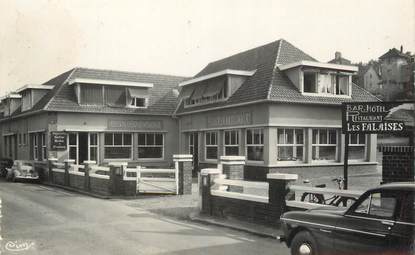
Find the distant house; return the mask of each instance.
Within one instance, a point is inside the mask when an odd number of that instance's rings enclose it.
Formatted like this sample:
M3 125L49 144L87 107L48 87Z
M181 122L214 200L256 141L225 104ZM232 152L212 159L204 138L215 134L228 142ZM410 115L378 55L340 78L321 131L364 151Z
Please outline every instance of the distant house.
M389 50L386 53L379 57L380 62L381 74L381 91L382 99L386 101L391 101L410 98L413 94L413 84L411 84L411 71L413 68L413 57L411 57L410 53L403 53L403 48L402 45L400 51L395 48Z
M339 51L335 52L335 58L329 61L328 63L334 64L347 65L352 65L350 60L343 58L341 52L337 52Z
M380 66L378 62L374 61L370 61L367 65L362 65L364 66L359 67L359 84L364 88L373 94L379 97L381 94L382 87L381 80Z

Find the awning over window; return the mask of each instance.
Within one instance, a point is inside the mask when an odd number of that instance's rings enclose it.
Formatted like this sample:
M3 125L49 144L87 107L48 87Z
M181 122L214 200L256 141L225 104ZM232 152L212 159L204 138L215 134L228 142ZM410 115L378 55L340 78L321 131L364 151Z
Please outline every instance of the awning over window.
M196 85L194 92L192 96L192 100L196 100L201 99L203 95L206 88L205 86L201 85L197 86Z
M145 98L149 97L149 92L147 88L128 88L128 92L130 96L130 97L139 98Z
M194 90L194 86L186 86L182 87L182 88L180 92L180 98L189 98L193 92Z
M214 81L216 82L211 82L206 89L203 94L204 97L210 97L220 93L224 86L224 81Z

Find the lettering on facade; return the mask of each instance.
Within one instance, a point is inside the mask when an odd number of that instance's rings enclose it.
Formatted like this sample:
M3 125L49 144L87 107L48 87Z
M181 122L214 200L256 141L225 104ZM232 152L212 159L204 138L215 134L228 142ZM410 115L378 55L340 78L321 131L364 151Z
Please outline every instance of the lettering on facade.
M52 132L51 135L51 149L54 150L66 150L67 148L67 134L62 132Z
M162 129L162 121L158 120L109 120L108 123L108 129L115 129L130 130L134 129L141 130L158 130Z
M210 127L219 127L232 126L247 125L252 124L252 117L251 112L245 112L241 113L237 113L229 114L207 116L207 126Z
M401 132L405 131L405 122L409 121L407 113L413 111L413 102L364 102L360 103L343 103L342 112L343 122L342 129L343 133L388 133Z

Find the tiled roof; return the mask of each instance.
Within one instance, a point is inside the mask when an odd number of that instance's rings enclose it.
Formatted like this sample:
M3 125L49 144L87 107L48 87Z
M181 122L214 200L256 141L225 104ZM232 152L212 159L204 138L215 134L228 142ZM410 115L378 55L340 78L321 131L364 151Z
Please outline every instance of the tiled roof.
M150 88L150 97L149 106L145 109L120 107L102 106L78 105L73 87L66 83L60 86L60 87L45 108L45 110L54 111L88 112L99 113L142 114L155 114L168 115L173 113L176 105L177 96L172 90L178 88L178 83L184 80L184 77L156 74L155 74L115 71L111 70L90 69L84 68L75 68L68 78L70 80L77 78L98 79L135 82L150 83L154 84L153 88Z
M393 49L389 49L386 53L379 57L379 59L384 59L388 58L395 57L410 58L410 56L404 53L403 53L397 49L395 48L391 48Z
M178 107L177 114L201 110L209 110L209 108L226 107L243 103L263 101L270 101L292 103L317 104L331 104L338 105L343 102L352 101L377 101L378 99L364 89L354 85L351 99L331 97L306 96L300 93L288 78L283 71L279 70L278 66L304 60L313 61L318 61L302 51L285 40L283 39L240 53L231 56L208 64L203 70L198 73L195 77L206 75L227 69L245 70L247 71L256 70L256 72L244 82L238 90L227 100L223 102L214 103L207 105L184 108L183 103Z
M184 77L156 74L127 72L108 70L81 68L74 68L51 79L44 83L44 85L54 85L54 88L47 93L40 101L29 110L21 113L26 114L40 110L53 111L64 111L73 112L96 113L132 114L171 115L176 107L177 103L177 94L173 90L178 88L178 84L186 78ZM76 78L98 79L137 82L150 83L155 84L150 90L150 99L148 108L144 109L138 108L114 107L108 106L94 106L78 105L73 87L69 85L68 81ZM17 112L13 115L18 116L20 112Z
M351 61L342 57L338 59L336 59L336 58L329 61L327 62L330 63L336 64L347 65L351 65Z

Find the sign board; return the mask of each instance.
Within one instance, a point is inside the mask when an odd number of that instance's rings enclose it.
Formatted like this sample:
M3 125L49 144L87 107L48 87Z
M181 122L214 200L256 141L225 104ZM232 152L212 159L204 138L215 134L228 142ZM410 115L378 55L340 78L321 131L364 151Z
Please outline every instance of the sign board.
M111 119L109 120L108 121L108 129L132 130L160 130L164 127L161 120L119 120Z
M67 148L67 134L62 132L52 132L51 135L51 149L54 150L66 150Z
M407 127L407 124L413 122L413 116L411 116L414 110L414 102L355 102L351 103L342 103L342 133L347 134L358 133L362 134L377 133L397 133L406 131Z

